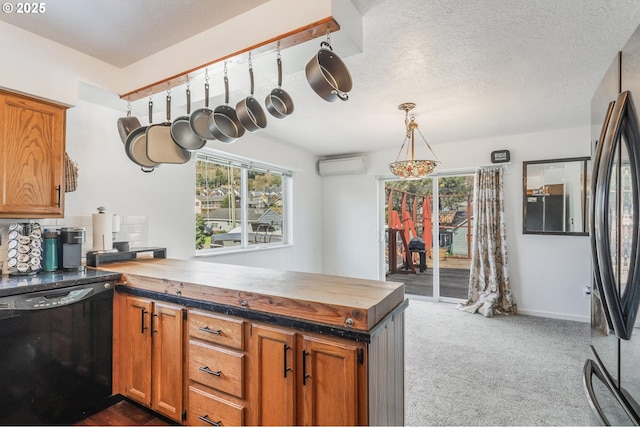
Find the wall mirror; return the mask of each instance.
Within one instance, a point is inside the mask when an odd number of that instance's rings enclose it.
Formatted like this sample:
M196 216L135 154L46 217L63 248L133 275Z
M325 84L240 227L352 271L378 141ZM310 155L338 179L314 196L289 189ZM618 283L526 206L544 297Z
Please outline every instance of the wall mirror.
M523 234L588 235L588 223L591 162L588 156L578 158L571 158L523 162Z

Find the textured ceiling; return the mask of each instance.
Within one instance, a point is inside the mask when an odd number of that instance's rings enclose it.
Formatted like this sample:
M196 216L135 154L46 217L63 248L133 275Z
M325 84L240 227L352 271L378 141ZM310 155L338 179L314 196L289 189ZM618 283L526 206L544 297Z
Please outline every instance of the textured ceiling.
M362 17L363 37L362 52L342 57L354 79L349 101L329 103L318 97L309 87L302 66L294 70L286 67L283 87L293 97L296 108L294 114L281 120L271 118L263 134L298 146L319 156L400 148L404 134L404 113L396 108L402 102L415 102L418 106L413 111L424 135L437 152L437 145L453 141L588 125L590 101L596 87L617 52L640 23L640 2L636 0L414 0L352 0ZM46 23L17 22L17 15L4 15L0 18L119 65L128 63L258 4L262 1L229 1L113 0L63 0L67 4L75 2L83 6L60 14L48 14ZM256 75L256 98L262 99L274 85L272 69L267 76ZM233 104L246 95L246 88L240 88L231 94ZM311 55L317 50L318 41L309 42ZM334 51L341 57L342 46L334 42ZM221 103L219 97L212 100L214 106Z

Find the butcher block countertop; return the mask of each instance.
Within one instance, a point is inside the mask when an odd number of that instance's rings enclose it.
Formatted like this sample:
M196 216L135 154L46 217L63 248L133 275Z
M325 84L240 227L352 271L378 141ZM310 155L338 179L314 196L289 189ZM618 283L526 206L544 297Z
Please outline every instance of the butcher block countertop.
M125 286L164 294L175 295L185 298L211 302L261 312L362 331L369 331L397 306L404 301L404 287L402 283L371 280L307 273L186 260L156 258L140 259L101 265L100 269L120 273Z

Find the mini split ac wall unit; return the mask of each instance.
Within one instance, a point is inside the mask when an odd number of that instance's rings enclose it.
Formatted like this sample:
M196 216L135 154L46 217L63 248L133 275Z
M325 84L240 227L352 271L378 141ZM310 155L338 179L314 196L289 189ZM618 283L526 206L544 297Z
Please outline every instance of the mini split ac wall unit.
M365 155L349 155L347 156L343 156L326 158L318 160L318 172L320 176L346 175L361 174L365 173Z

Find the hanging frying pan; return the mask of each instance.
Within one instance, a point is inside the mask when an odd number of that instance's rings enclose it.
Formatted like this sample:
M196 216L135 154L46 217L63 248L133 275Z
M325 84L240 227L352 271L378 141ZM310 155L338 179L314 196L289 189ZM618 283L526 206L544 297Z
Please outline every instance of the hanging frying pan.
M193 151L201 149L206 143L206 139L200 137L193 131L190 125L190 107L191 101L190 94L190 90L187 82L186 96L187 100L187 115L176 118L171 125L171 135L177 145L186 150Z
M209 117L209 131L219 140L226 143L234 142L236 139L244 135L245 129L239 121L236 111L228 105L229 99L229 87L228 82L226 62L225 61L224 68L225 102L225 105L218 106Z
M282 84L282 63L280 53L280 46L278 41L277 50L277 59L278 81L278 88L272 90L270 94L265 99L265 105L268 112L273 116L277 118L283 118L291 114L294 110L294 104L290 95L281 88Z
M209 130L209 117L214 113L209 107L209 94L208 71L207 69L205 72L205 107L197 109L189 116L189 123L193 133L203 139L208 140L216 139L214 135Z
M267 121L266 116L259 102L253 97L254 91L254 79L251 59L251 55L249 52L250 95L243 100L239 101L236 105L237 116L241 124L247 131L254 132L258 130L263 129L267 126Z
M327 101L332 102L338 99L346 102L349 98L347 93L352 89L352 79L349 71L344 63L333 51L329 41L322 41L320 51L307 64L305 70L308 82L313 90L321 97Z
M128 134L125 144L125 151L128 157L135 163L140 166L143 172L152 172L159 164L149 159L146 153L147 138L146 133L148 126L141 126ZM151 99L149 101L149 124L152 124L152 115L153 103Z
M146 138L147 142L146 147L147 156L151 160L158 163L181 164L185 163L191 159L191 152L184 149L175 142L171 134L171 121L170 119L171 97L168 92L166 99L167 122L150 125L146 131Z
M129 103L127 110L127 116L125 117L118 118L117 122L117 126L119 134L123 144L125 144L128 136L132 131L136 129L141 127L140 122L137 117L131 117L131 107Z

